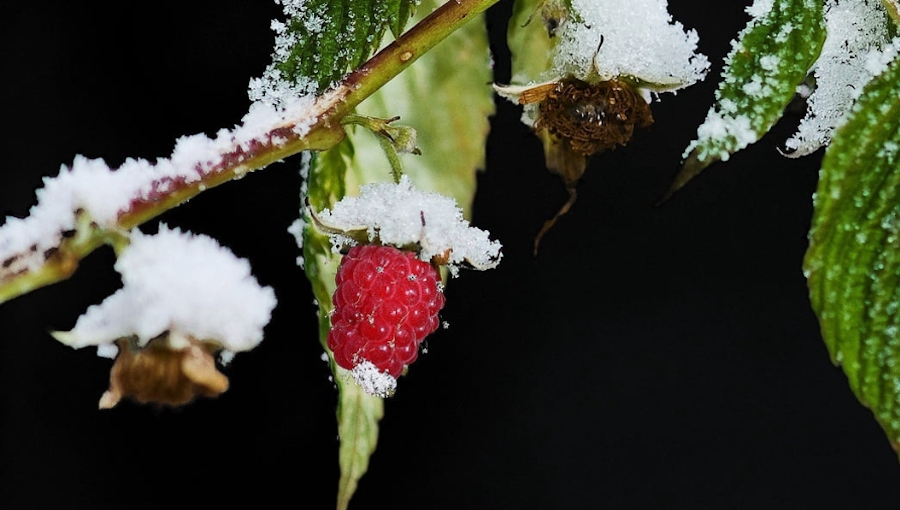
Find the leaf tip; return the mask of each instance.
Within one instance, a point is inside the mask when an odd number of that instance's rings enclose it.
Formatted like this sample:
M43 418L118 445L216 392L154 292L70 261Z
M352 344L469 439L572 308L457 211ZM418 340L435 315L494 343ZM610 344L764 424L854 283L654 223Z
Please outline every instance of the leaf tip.
M715 156L708 158L700 158L695 151L690 154L682 164L680 169L673 179L669 187L662 197L657 201L656 205L660 206L666 202L677 192L682 189L685 185L696 177L710 165L720 160L719 156Z

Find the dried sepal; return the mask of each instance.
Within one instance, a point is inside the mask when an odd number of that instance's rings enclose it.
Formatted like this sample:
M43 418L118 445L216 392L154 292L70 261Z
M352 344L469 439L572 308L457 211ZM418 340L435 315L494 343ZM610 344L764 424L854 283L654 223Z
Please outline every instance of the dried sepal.
M366 244L375 240L370 233L370 227L366 225L342 225L338 223L332 223L322 218L311 205L307 196L305 203L308 215L312 222L312 226L321 233L331 236L333 242L337 241L335 247L338 252L344 253L356 244ZM372 233L377 237L377 232Z
M118 351L110 374L110 385L99 401L99 409L108 409L116 406L122 399L130 398L140 403L151 403L169 406L182 406L192 401L197 397L215 397L226 391L229 386L228 378L218 370L214 356L223 350L217 342L200 340L176 331L167 331L143 345L137 336L119 338L105 349ZM52 337L64 344L77 347L79 340L74 332L51 332Z
M122 339L116 342L120 350L110 373L110 385L99 401L99 409L108 409L114 407L124 398L129 398L143 404L151 403L169 406L183 406L198 397L215 397L226 391L229 386L228 378L217 369L213 353L219 348L213 343L200 341L193 338L169 332L149 342L145 347L140 347L135 338Z
M624 78L589 82L570 76L556 80L524 86L493 86L498 95L524 106L523 121L531 127L543 144L546 168L562 177L570 197L552 218L546 221L535 238L533 250L536 255L543 235L572 207L577 198L576 186L583 176L590 156L626 145L632 138L636 128L647 128L653 123L653 116L647 100L648 95Z

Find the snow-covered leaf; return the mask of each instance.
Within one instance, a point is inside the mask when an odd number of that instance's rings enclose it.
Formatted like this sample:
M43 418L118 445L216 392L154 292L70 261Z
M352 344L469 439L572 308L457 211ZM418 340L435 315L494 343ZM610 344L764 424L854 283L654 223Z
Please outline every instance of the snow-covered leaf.
M363 185L357 195L347 196L330 209L323 210L320 214L309 211L317 229L331 236L334 252L342 251L360 243L373 243L392 246L416 253L420 260L436 263L447 268L456 276L460 267L484 270L496 267L502 256L500 243L489 238L489 233L470 224L455 201L441 193L423 191L412 186L409 176L403 175L398 183L374 183Z
M683 88L704 78L709 65L707 58L696 51L699 37L695 30L688 30L668 13L667 0L566 0L569 12L558 28L553 53L553 69L558 76L572 76L586 81L620 79L625 78L638 83L643 87L660 91L670 91Z
M837 132L824 157L815 199L815 208L809 248L804 263L812 304L818 316L823 337L833 361L842 367L853 391L863 404L871 408L895 449L900 447L900 293L900 112L900 61L895 59L888 69L866 87L846 123Z
M883 5L877 0L828 0L825 5L826 39L812 75L814 87L807 101L808 109L795 134L784 143L789 157L801 157L812 153L829 143L835 130L843 123L854 102L867 82L876 74L881 71L896 51L896 45L887 45L890 38L890 21Z
M276 45L273 57L274 67L283 79L293 83L309 80L314 83L318 91L322 91L344 75L347 71L361 65L379 46L388 27L396 35L402 31L418 3L414 0L281 0L287 18L286 22L273 22L273 28L276 32Z
M91 307L80 317L64 343L76 348L92 345L112 344L119 339L134 336L141 347L168 331L177 331L203 340L217 343L220 347L233 352L251 350L262 340L264 329L277 302L271 287L262 287L252 275L249 261L239 258L208 236L184 233L179 229L169 229L164 223L156 235L146 235L133 230L129 243L119 254L114 268L122 275L123 287L99 304Z
M688 30L669 14L666 0L634 0L628 3L617 0L516 0L507 31L507 40L511 55L513 87L530 86L574 78L591 83L622 79L642 90L642 94L649 103L652 92L663 92L679 90L705 78L709 65L707 57L697 52L698 36L695 30ZM526 107L523 122L532 126L535 114ZM527 105L533 101L520 101Z
M729 159L730 155L760 139L781 117L783 112L819 55L826 36L823 15L823 0L756 0L747 10L752 19L740 33L726 59L723 75L716 92L716 101L698 130L696 139L688 145L684 153L685 160L668 193L675 192L712 163Z

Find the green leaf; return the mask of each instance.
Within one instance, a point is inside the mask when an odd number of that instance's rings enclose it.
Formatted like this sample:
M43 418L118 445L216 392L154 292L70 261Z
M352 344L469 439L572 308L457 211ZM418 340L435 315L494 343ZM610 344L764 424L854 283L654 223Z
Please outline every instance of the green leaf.
M346 136L342 141L329 150L312 153L308 171L306 196L311 204L317 211L327 207L331 207L334 203L345 195L346 190L345 181L347 169L354 157L354 149L352 141Z
M893 21L892 27L895 29L897 24L900 23L900 4L895 0L882 0L882 4L885 8L888 14ZM892 37L896 36L896 33L891 33Z
M387 0L385 3L387 7L389 28L396 39L403 31L408 21L415 11L415 8L418 2L414 0L410 1L406 0Z
M341 468L341 477L339 482L337 510L343 510L347 508L360 480L368 468L369 460L377 445L379 430L378 424L384 413L384 404L382 399L368 394L353 381L349 373L337 366L336 379L341 396L337 414L338 418L338 429L340 440L339 461Z
M280 40L287 43L284 51L275 51L275 65L285 79L293 83L311 80L316 83L318 91L322 91L341 78L350 70L364 63L380 45L386 30L390 28L396 37L403 30L417 3L415 0L393 0L385 2L376 0L309 0L298 4L296 2L284 6L289 18L285 25L285 31L278 36Z
M405 172L418 187L438 192L454 198L469 217L476 186L476 171L484 166L485 149L490 117L494 111L489 45L483 15L478 16L423 56L410 67L361 104L358 109L358 114L376 118L400 117L400 123L414 127L422 155L398 154ZM350 129L346 139L332 149L315 155L310 165L308 199L316 211L331 206L346 194L355 195L362 184L392 180L392 168L377 136L365 129ZM384 412L383 399L367 395L331 357L331 364L338 390L338 428L341 440L339 456L341 475L338 492L338 509L346 508L368 466L368 461L377 444L379 422ZM308 226L304 230L304 251L305 269L319 305L319 339L326 351L334 280L340 256L333 253L327 237ZM437 2L424 2L419 8L426 13L438 6Z
M565 7L560 0L515 0L513 10L507 29L507 42L511 56L511 83L521 85L548 80L546 73L552 68L552 57L553 41L549 34L549 29L555 27L564 15Z
M851 388L862 403L870 408L896 450L900 444L900 296L900 161L900 62L896 58L887 70L867 85L844 126L840 128L825 153L814 203L815 207L809 248L804 261L812 305L818 316L823 337L833 361L843 368Z
M822 0L776 0L767 14L752 19L740 34L726 60L722 78L715 95L716 100L703 124L698 128L697 139L690 143L685 152L686 160L671 186L668 195L674 193L712 163L729 159L730 155L760 139L781 117L785 108L794 96L798 86L805 78L819 55L826 36Z
M475 191L477 170L484 168L486 142L494 107L489 47L483 14L464 26L423 56L408 69L362 103L356 111L361 115L379 118L400 117L396 123L412 127L416 132L416 141L422 154L400 154L404 170L418 188L434 191L454 198L468 217ZM391 165L376 137L363 129L351 133L355 149L354 163L350 165L348 181L359 185L377 181L392 181ZM420 8L429 13L437 2L423 2Z

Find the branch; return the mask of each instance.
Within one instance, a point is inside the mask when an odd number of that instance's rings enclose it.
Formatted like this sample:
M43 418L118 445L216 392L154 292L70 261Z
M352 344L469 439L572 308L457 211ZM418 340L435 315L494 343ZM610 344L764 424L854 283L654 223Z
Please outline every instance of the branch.
M344 136L341 119L442 40L498 0L450 0L444 4L329 90L314 98L301 98L279 111L258 103L252 105L241 126L220 132L214 140L198 134L179 139L171 156L154 163L130 159L114 172L101 161L77 157L72 165L38 191L38 202L26 219L10 218L0 229L0 303L71 276L82 258L117 236L111 234L128 230L180 205L204 191L306 150L326 150L341 141Z

